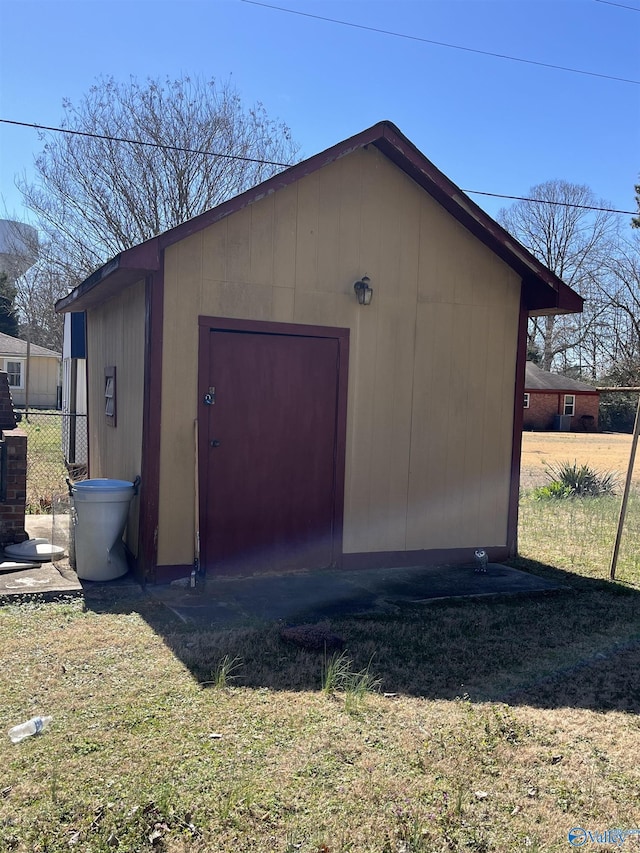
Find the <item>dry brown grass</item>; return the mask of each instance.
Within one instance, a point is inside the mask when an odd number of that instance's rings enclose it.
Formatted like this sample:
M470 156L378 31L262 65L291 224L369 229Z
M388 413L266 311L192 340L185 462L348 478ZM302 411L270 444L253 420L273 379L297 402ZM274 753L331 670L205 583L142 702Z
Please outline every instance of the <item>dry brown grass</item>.
M608 578L619 518L622 491L629 464L632 436L622 434L578 434L546 432L523 434L519 539L520 555L585 576L604 579ZM616 472L618 484L614 496L573 500L536 501L532 499L532 489L549 483L546 468L576 461L578 466L587 465L600 473ZM616 573L616 578L640 591L640 458L637 458L633 473L631 494L627 509Z
M523 432L521 467L521 486L524 490L542 485L546 481L545 470L547 466L576 460L580 464L586 464L600 471L616 471L624 481L629 463L632 436L627 434L607 433ZM640 463L635 466L633 482L640 486Z
M323 654L283 641L279 625L258 625L226 631L185 626L149 597L106 590L83 601L0 606L0 707L5 728L37 712L55 716L50 730L17 746L0 738L0 850L15 853L154 853L449 853L571 850L566 833L577 825L594 832L640 825L640 567L629 554L621 585L603 582L616 500L537 502L525 497L521 506L523 566L569 584L569 591L540 598L468 601L411 608L378 618L333 620L323 627L344 639L350 666L382 681L353 703L344 690L322 692ZM538 477L546 464L571 459L600 468L623 468L630 437L526 434L523 468ZM241 661L227 687L212 687L223 661ZM640 837L629 837L620 850L640 850ZM614 849L589 842L584 850Z
M577 824L595 830L638 824L640 697L628 674L640 666L638 604L632 592L612 594L588 587L581 593L540 599L455 604L408 611L394 618L336 621L331 627L344 638L356 669L372 664L383 685L351 707L340 690L327 696L321 689L323 655L285 644L276 625L234 631L196 630L175 622L148 597L97 602L88 610L80 602L2 607L0 611L0 639L5 653L0 685L0 705L6 725L38 711L53 713L55 722L45 734L16 746L1 740L2 794L0 801L0 850L39 853L126 851L300 853L430 853L434 851L567 851L567 831ZM201 686L223 657L244 659L235 686L219 690ZM613 647L626 636L629 648L621 655Z

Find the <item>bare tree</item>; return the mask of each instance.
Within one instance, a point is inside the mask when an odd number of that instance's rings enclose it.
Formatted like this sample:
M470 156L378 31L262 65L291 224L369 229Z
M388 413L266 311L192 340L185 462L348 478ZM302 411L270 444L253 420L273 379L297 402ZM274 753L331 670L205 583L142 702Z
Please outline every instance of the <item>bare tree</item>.
M622 384L633 385L640 383L640 232L634 231L629 239L621 239L616 248L616 252L606 261L606 267L610 274L608 282L607 294L611 307L611 314L615 324L614 334L611 338L613 349L611 356L611 368L621 379Z
M281 170L283 165L294 162L298 150L286 125L270 119L261 103L246 109L230 84L184 77L180 79L119 82L110 77L98 79L77 107L65 100L63 127L89 135L43 133L44 149L35 162L36 182L18 181L27 206L35 212L40 230L50 245L48 281L62 277L70 288L111 257L214 206Z
M54 306L56 301L66 295L69 290L68 278L60 270L55 260L50 258L46 244L39 244L39 259L17 280L17 291L15 303L20 323L20 335L31 342L62 353L63 343L63 317L55 313Z
M558 180L551 180L531 188L528 196L541 202L521 201L506 209L499 210L498 219L503 226L551 270L585 298L585 309L583 315L547 316L532 319L529 328L530 345L537 345L542 353L542 368L549 370L557 356L563 356L563 367L568 367L570 355L587 361L585 372L595 377L597 372L597 355L592 352L602 331L602 315L605 306L603 292L598 283L603 261L607 258L615 229L616 220L613 214L587 208L608 206L598 201L589 187Z

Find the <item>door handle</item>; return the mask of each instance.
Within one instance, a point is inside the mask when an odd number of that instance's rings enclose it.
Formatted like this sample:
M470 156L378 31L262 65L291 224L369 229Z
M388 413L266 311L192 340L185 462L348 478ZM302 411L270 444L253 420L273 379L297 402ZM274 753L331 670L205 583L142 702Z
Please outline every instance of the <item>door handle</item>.
M220 440L214 439L210 441L210 445L212 448L216 448L220 446L221 444Z

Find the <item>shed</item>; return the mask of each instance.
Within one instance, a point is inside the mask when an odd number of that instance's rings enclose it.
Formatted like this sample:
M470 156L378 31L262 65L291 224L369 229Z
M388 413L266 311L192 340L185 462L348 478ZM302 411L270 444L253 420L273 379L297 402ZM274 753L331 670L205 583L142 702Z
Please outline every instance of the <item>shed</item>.
M0 332L0 369L7 373L9 386L14 405L22 408L28 403L31 408L57 408L59 404L60 371L61 355L49 349Z
M524 404L523 429L543 431L551 430L581 432L594 432L598 430L598 422L600 393L598 389L584 382L544 370L529 360L526 364Z
M392 124L384 121L291 168L215 208L115 257L55 305L59 312L86 311L90 477L141 478L139 497L132 503L126 539L138 577L161 582L188 574L194 564L194 533L199 530L200 566L210 574L464 562L483 546L495 561L515 554L527 319L532 314L580 312L583 300L539 262L448 179ZM374 294L370 304L359 304L354 287L366 279Z

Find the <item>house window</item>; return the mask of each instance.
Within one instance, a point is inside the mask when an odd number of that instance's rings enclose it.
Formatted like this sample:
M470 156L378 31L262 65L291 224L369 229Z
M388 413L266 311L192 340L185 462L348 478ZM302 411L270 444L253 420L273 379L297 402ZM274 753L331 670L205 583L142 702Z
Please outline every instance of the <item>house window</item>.
M575 412L575 395L568 394L564 396L564 410L563 414L567 416L573 416Z
M110 366L105 368L104 399L105 397L105 413L106 423L111 426L116 427L116 421L117 410L116 401L116 366Z
M5 370L7 374L10 388L22 389L24 386L24 380L23 361L11 361L5 360Z
M524 392L524 408L528 410L530 403L530 396L528 392Z

